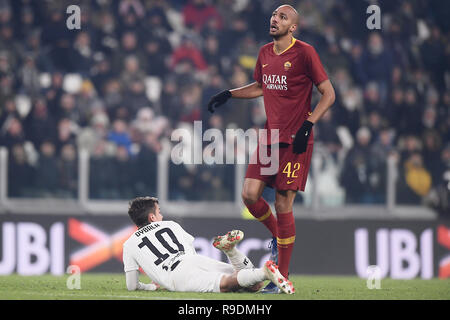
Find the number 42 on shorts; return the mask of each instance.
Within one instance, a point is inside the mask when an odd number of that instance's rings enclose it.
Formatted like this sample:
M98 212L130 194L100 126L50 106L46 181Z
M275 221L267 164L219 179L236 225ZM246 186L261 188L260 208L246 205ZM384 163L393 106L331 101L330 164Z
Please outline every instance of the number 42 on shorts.
M298 162L292 164L292 162L288 162L284 168L282 172L286 174L288 179L293 179L298 178L298 174L297 173L300 169L301 168L301 164ZM289 180L285 183L290 184L294 182L294 180Z

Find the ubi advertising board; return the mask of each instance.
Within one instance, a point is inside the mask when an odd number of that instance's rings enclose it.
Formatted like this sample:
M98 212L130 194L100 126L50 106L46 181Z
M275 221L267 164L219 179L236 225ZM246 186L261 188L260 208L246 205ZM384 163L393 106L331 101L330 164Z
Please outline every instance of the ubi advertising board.
M398 279L422 278L427 279L435 277L444 278L450 277L450 221L440 220L344 220L318 220L298 219L296 223L297 234L290 272L294 274L317 275L356 275L366 279L368 265L377 265L383 277ZM127 216L88 216L4 214L0 216L0 275L16 273L23 275L36 275L48 273L58 275L65 274L69 265L76 265L80 267L81 272L122 272L122 243L136 230ZM245 233L245 239L239 244L239 249L249 256L255 265L260 265L269 257L270 251L268 247L270 236L267 230L260 224L253 220L217 218L184 218L174 220L181 224L187 231L196 237L195 244L198 253L226 262L226 257L211 245L213 237L234 229L242 229Z

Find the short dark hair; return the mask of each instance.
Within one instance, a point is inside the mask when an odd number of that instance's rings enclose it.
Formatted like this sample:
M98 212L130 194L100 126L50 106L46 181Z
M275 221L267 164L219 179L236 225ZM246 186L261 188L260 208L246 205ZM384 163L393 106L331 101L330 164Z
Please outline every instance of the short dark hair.
M155 213L156 205L160 201L155 197L145 196L147 197L138 197L130 201L129 204L128 213L131 219L139 228L144 226L149 223L148 218L149 213Z

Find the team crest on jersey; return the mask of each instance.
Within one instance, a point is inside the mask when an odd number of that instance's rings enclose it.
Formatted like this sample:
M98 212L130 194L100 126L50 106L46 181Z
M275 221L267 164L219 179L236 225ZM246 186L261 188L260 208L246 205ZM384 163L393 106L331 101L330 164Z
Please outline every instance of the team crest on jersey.
M284 64L284 68L287 72L291 67L292 65L290 61L286 61Z

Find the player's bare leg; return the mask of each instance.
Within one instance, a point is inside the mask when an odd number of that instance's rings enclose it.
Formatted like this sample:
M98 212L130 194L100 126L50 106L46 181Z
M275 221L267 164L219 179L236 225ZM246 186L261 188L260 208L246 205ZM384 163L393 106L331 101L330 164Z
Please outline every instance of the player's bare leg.
M278 263L276 238L277 236L277 220L266 201L261 196L267 183L258 179L246 178L244 182L242 194L242 198L250 213L259 221L265 225L267 229L271 232L272 236L272 241L271 245L272 253L270 259Z

